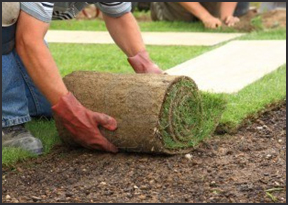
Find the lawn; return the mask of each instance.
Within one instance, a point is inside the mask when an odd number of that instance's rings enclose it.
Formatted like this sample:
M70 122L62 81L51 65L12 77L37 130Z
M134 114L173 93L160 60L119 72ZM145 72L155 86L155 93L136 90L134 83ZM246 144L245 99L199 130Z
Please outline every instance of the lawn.
M257 116L257 114L271 104L278 103L286 99L286 65L284 65L276 71L266 76L262 79L247 87L238 93L233 95L217 96L223 98L227 101L227 106L220 123L220 127L226 131L235 130L252 116ZM133 73L123 53L114 45L90 45L68 44L50 44L50 48L60 69L62 77L76 70L86 70L106 72L125 73ZM159 66L165 70L218 47L219 45L212 47L203 47L197 46L193 47L175 46L164 47L158 46L147 46L153 60L159 64ZM45 152L48 153L55 143L60 143L53 121L38 120L28 124L28 127L34 135L43 140L45 147ZM244 40L273 39L286 39L286 29L280 30L255 32L240 38ZM4 149L2 151L2 165L10 165L16 162L28 158L29 154L17 149ZM88 23L80 22L76 24L80 27L76 27L72 29L82 29L81 26L90 26L96 22L89 21ZM184 28L186 24L178 23L178 31L190 31L189 27ZM159 27L159 31L163 31L169 27L171 32L171 24L163 24L162 28L160 22ZM51 25L53 29L57 29L57 23ZM142 30L146 28L140 23ZM206 92L205 96L213 96ZM104 29L102 24L99 29ZM64 22L67 25L72 22Z
M206 29L202 26L204 25L200 22L195 22L192 24L188 22L160 22L162 21L155 22L151 22L150 11L144 12L146 11L139 11L137 10L132 13L138 21L141 31L146 32L175 32L233 32L239 32L231 28L220 28L216 30ZM60 21L53 21L49 29L56 30L71 30L94 31L107 31L104 21L100 18L88 20L82 20L76 19L78 20ZM258 2L250 2L252 7L260 8L260 3Z
M139 25L142 32L223 32L228 33L235 32L239 32L232 28L227 28L229 27L223 28L223 27L216 30L208 29L204 28L203 24L200 22L195 22L192 24L189 22L166 22L160 21L152 22L150 15L150 11L147 12L143 11L134 11L133 14L137 20ZM67 30L98 31L107 31L104 21L98 17L99 18L88 20L77 19L66 21L53 21L51 24L50 29L55 30ZM252 7L259 8L261 3L259 2L250 2Z
M205 29L202 24L201 22L196 22L192 24L191 23L183 22L152 22L142 21L144 22L139 22L139 24L141 31L146 32L181 32L220 32L218 31L225 32L238 32L230 28L220 28L216 30ZM63 21L65 22L59 21L55 21L52 23L50 28L53 30L71 30L94 31L107 31L104 21L97 19L93 19L95 20L81 20Z

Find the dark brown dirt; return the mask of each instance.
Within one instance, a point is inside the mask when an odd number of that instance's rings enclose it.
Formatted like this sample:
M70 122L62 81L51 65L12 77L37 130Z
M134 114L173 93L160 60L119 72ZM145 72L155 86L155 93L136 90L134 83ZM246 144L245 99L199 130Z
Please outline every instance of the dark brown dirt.
M97 152L89 152L85 150L71 150L61 147L56 148L49 156L39 158L29 162L18 164L15 169L7 168L2 168L2 202L274 202L286 202L286 107L282 106L262 115L255 123L242 129L234 136L215 136L191 152L191 160L182 155L171 157L121 153L116 155Z
M239 31L245 32L249 32L257 30L270 29L286 28L286 10L277 10L266 12L262 14L258 14L255 10L251 10L248 14L240 18L241 21L237 24L236 24L234 28Z

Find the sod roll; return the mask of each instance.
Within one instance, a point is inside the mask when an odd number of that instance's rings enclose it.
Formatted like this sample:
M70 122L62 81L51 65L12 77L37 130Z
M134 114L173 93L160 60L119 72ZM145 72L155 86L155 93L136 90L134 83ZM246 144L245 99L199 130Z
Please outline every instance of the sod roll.
M171 154L186 153L192 149L203 137L203 130L205 126L201 96L194 81L188 77L180 76L159 75L149 74L145 75L129 74L117 74L90 72L84 72L75 72L65 77L64 81L67 87L84 106L93 111L98 112L105 113L115 118L118 123L118 129L113 132L100 127L102 134L111 142L121 149L127 151L149 153L162 153ZM63 141L71 145L75 145L70 135L56 118L56 124L59 134Z

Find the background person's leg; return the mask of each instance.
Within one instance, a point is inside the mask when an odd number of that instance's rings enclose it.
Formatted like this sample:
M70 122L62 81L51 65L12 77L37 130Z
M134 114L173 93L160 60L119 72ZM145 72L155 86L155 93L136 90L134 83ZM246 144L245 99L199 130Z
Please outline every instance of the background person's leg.
M237 6L234 13L234 16L239 17L240 17L248 13L250 6L250 2L238 2Z
M48 101L42 94L35 85L30 77L27 72L19 56L16 53L16 56L17 62L25 83L25 89L26 95L28 102L29 112L31 117L42 117L51 118L52 116L51 104Z
M212 15L215 17L220 17L220 10L221 2L200 2L203 7Z
M201 2L201 5L206 8L209 12L211 14L215 17L220 17L220 10L221 2ZM249 11L250 3L251 2L238 2L237 6L235 10L234 15L235 16L239 17L244 15Z
M176 2L152 2L151 5L151 17L153 21L186 21L190 22L196 20L196 18L189 12L178 3Z

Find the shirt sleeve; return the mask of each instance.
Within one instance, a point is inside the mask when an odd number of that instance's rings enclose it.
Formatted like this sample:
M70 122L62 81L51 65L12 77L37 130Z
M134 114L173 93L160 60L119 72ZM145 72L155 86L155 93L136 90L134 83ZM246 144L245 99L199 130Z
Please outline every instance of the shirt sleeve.
M54 5L54 3L52 2L21 2L21 10L35 18L46 23L50 23L51 22Z
M119 17L125 14L126 13L130 12L132 8L131 3L132 2L98 2L94 4L103 12L103 13L112 17Z

